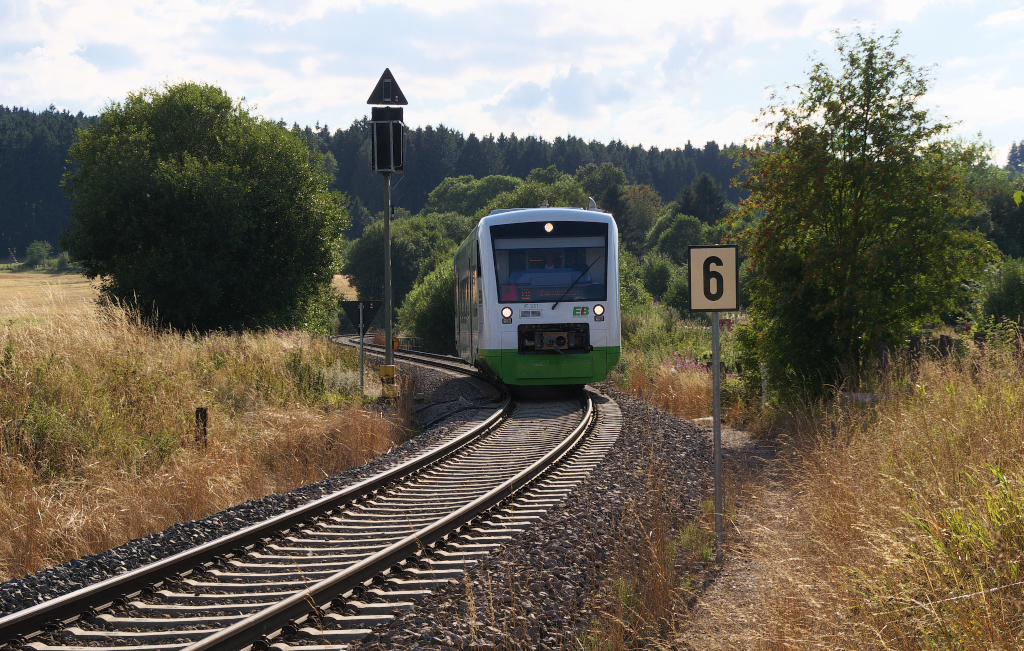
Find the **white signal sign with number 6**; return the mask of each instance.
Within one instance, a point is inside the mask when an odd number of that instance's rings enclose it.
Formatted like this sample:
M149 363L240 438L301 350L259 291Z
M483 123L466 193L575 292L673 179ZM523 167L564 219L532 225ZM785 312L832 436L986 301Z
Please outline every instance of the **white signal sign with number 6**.
M724 245L706 246L690 245L688 252L688 258L690 293L690 310L695 311L735 311L739 309L738 300L738 247L734 245Z

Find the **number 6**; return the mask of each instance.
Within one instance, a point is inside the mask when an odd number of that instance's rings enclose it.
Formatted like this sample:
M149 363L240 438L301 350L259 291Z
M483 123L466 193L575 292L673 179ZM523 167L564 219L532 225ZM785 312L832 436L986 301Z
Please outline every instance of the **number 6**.
M709 256L703 263L704 295L708 300L715 301L722 297L724 290L724 280L722 275L717 271L712 271L710 268L712 264L719 266L725 266L720 258L716 256ZM716 279L716 290L712 293L711 286L711 280Z

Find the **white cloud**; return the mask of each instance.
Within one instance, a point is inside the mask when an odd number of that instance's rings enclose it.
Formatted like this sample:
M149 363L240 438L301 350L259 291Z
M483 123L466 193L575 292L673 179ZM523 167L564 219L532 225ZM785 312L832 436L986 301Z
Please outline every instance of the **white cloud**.
M1016 9L1004 11L989 15L986 19L979 23L980 26L998 27L1005 26L1010 26L1019 23L1024 22L1024 6Z

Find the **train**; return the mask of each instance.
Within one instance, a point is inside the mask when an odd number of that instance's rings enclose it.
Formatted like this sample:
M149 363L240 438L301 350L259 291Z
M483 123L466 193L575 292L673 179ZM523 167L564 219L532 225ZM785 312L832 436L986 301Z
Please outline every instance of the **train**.
M621 355L618 264L618 232L613 216L597 209L592 203L590 208L559 208L497 209L482 218L458 248L454 260L455 282L455 332L459 357L510 386L581 385L604 380Z

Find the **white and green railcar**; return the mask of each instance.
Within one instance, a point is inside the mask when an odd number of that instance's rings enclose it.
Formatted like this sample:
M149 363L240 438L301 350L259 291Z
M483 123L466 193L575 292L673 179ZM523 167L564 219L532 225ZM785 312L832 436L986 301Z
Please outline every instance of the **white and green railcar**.
M611 215L599 211L569 208L500 209L483 218L460 246L455 257L456 337L460 358L497 376L507 385L553 385L582 384L603 380L620 357L620 336L617 227Z

